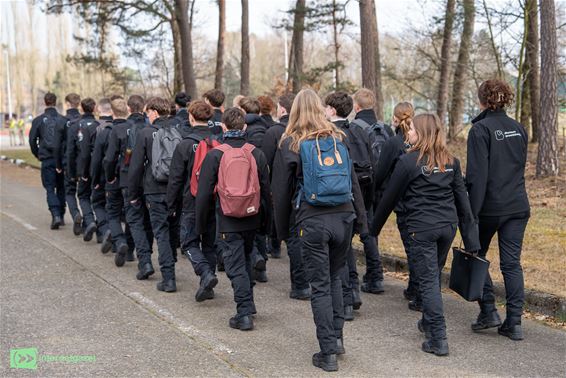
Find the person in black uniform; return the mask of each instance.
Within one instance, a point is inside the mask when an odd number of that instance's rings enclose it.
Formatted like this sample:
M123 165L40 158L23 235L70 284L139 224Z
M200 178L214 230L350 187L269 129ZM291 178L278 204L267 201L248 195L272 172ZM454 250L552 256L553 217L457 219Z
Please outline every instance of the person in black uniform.
M524 174L527 156L528 137L524 127L506 114L505 109L512 101L513 93L509 85L501 80L496 79L483 82L478 90L481 113L472 121L473 125L468 137L466 181L473 214L479 219L479 228L481 248L480 257L486 257L493 236L497 233L500 259L500 267L504 280L506 292L506 318L502 325L496 308L492 282L488 272L483 291L483 296L479 303L481 311L476 321L471 327L475 331L499 326L498 333L513 340L523 340L521 324L522 310L524 302L524 281L520 259L523 239L530 214L530 207L526 190Z
M275 104L271 97L265 95L263 96L259 96L257 99L260 105L260 109L259 113L261 118L263 119L268 129L275 124L275 122L272 117L273 112L275 108Z
M184 92L180 92L176 94L174 101L176 110L175 116L177 120L180 125L184 125L186 127L191 127L188 116L187 109L188 104L191 102L191 97Z
M176 292L175 270L174 245L175 236L171 234L166 197L167 189L167 182L157 181L153 176L151 167L152 159L152 149L154 138L160 128L168 126L169 101L160 97L149 98L146 107L146 113L152 126L143 128L136 137L136 144L131 159L128 175L128 198L133 208L140 209L142 202L141 195L145 197L150 216L153 233L157 240L158 248L158 259L163 280L157 284L157 290L167 292ZM139 270L137 279L146 279L155 272L151 262L151 255L138 250Z
M415 117L408 133L408 140L411 146L407 153L399 158L380 202L376 210L371 228L372 233L379 234L388 217L399 201L403 202L406 212L407 229L410 235L410 249L418 262L416 267L423 310L422 318L418 323L419 330L425 333L426 340L422 345L422 350L443 357L449 353L440 287L441 272L443 268L459 222L465 248L471 252L479 251L479 242L477 225L472 214L462 175L459 160L453 157L447 150L443 127L436 114L422 114Z
M214 113L209 125L212 133L217 140L221 136L223 132L222 128L221 123L222 116L224 109L225 94L221 91L217 89L211 89L204 93L203 98L206 103L213 107Z
M46 190L48 207L52 216L51 229L57 229L64 224L65 204L64 177L62 170L57 168L55 153L56 146L55 135L57 129L65 129L66 119L58 113L55 107L57 99L55 94L49 92L44 95L44 102L46 107L44 113L35 118L32 122L32 126L29 136L29 143L32 154L41 162L41 177L43 186Z
M400 157L404 154L409 146L406 141L411 122L414 117L414 110L412 104L407 102L401 102L394 107L393 124L396 127L395 136L386 140L383 144L375 175L375 179L376 195L374 201L374 207L378 204L382 194L386 187L395 166ZM396 206L395 211L398 229L400 234L407 257L409 268L409 281L408 286L403 292L406 299L410 301L408 306L412 310L419 311L423 310L420 298L418 294L418 281L416 276L414 256L410 253L409 242L409 235L405 219L406 215L401 200Z
M327 371L338 371L337 354L345 353L343 341L344 310L341 278L346 262L347 252L350 246L354 219L363 232L367 233L367 221L358 181L353 173L347 179L351 181L354 202L348 201L338 206L315 206L308 204L301 190L297 191L296 185L304 186L302 163L299 153L301 143L320 137L331 137L341 140L346 136L337 127L326 119L324 108L319 97L313 90L305 89L298 93L294 100L287 127L275 156L272 181L274 210L277 233L285 241L288 237L292 220L297 223L301 240L303 258L311 290L311 303L320 351L312 356L313 365ZM295 210L295 217L290 217Z
M189 259L195 272L200 278L200 284L194 299L198 302L214 298L214 288L218 282L215 272L217 261L217 255L215 247L216 228L215 205L211 204L207 227L201 235L196 232L195 207L195 198L191 192L191 183L195 154L201 141L205 142L212 148L212 130L208 127L208 123L214 113L212 107L202 100L192 102L189 108L189 116L190 122L193 126L192 131L184 140L179 143L175 149L171 163L167 192L167 203L170 213L175 212L181 206L183 214L180 214L181 250Z
M229 320L230 327L244 331L253 329L253 322L252 317L256 312L253 296L253 285L251 259L256 230L265 230L268 226L268 222L270 218L271 204L269 180L269 169L263 152L258 148L254 148L251 152L253 159L249 164L256 164L260 194L260 208L257 214L239 218L224 215L223 208L219 196L216 207L221 248L223 252L226 272L231 281L234 292L234 300L237 305L237 314ZM219 181L219 171L221 171L221 162L225 152L217 148L207 154L202 165L195 205L196 213L196 232L201 235L209 232L210 222L209 218L211 209L214 205L213 197L215 188ZM223 113L224 143L234 149L249 145L246 140L244 131L246 127L244 113L238 108L229 108Z
M295 215L293 211L291 214L290 227L286 241L287 252L289 256L291 289L289 296L293 299L305 300L310 299L311 292L307 278L302 256L300 240L298 233L297 225L294 219ZM280 121L268 129L264 138L262 149L267 159L268 164L270 168L270 176L273 177L273 166L276 153L278 149L281 138L284 133L289 120L289 115L295 96L293 93L288 93L279 97L277 107L277 116ZM271 256L275 257L273 252L280 248L280 241L276 231L275 222L273 222L271 240ZM293 185L294 191L298 190L296 181Z

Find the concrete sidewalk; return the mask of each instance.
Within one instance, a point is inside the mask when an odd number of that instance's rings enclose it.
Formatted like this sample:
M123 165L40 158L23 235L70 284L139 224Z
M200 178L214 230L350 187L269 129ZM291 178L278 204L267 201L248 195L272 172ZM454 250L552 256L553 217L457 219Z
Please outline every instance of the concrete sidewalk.
M245 333L228 328L228 320L235 311L229 279L221 272L214 300L196 304L193 297L198 282L188 261L182 257L177 265L178 292L171 294L159 293L155 288L159 273L147 281L136 281L136 263L128 263L122 268L115 267L112 254L102 255L96 242L85 243L73 235L69 225L58 231L50 231L44 193L36 170L17 168L5 162L0 164L0 375L84 376L321 376L324 372L311 366L311 355L318 350L309 303L289 299L288 257L268 262L269 283L256 285L255 296L258 313L254 331ZM566 333L531 321L523 321L525 340L517 343L498 335L494 329L479 335L472 333L468 327L477 314L477 306L450 295L444 295L450 350L450 357L440 358L419 351L423 339L415 327L419 314L409 311L402 296L403 282L386 278L386 293L379 296L362 294L364 303L355 320L345 326L346 355L340 359L338 376L418 376L478 375L487 376L564 376L566 372ZM97 361L76 363L38 361L37 370L10 369L10 348L37 348L39 355L94 355Z

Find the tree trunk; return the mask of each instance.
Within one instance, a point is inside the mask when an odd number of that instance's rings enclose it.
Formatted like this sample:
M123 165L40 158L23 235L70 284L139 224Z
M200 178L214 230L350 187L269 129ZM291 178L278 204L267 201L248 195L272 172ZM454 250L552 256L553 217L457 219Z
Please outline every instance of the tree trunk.
M491 46L493 50L496 61L497 67L497 74L498 78L503 78L503 70L501 62L501 58L495 42L495 39L491 20L490 13L487 6L486 0L483 0L483 6L487 22Z
M372 6L374 2L371 0L359 0L360 23L361 45L361 58L362 80L362 86L374 92L376 91L375 66L376 66L375 59L375 43L372 32L373 14Z
M540 118L540 86L539 53L538 13L537 0L526 0L525 7L528 10L527 15L528 26L526 50L526 57L529 67L526 79L528 86L530 96L531 126L531 130L532 142L537 142L539 138Z
M541 40L541 99L540 106L541 110L540 131L536 169L536 176L539 177L551 175L557 175L559 171L559 166L557 142L557 128L558 114L557 91L557 48L556 29L555 6L554 0L540 0Z
M173 92L177 93L181 91L183 87L183 78L181 56L181 40L180 36L179 25L176 18L175 18L170 21L173 40L174 55L173 66L174 64Z
M192 45L192 18L194 6L194 0L192 0L190 8L190 18L189 15L189 0L175 0L175 5L177 21L179 23L179 27L181 43L181 55L183 79L185 91L193 99L197 98L197 90L194 72L194 67Z
M452 100L452 108L450 114L449 138L454 139L461 130L464 108L464 94L466 87L468 64L469 66L469 57L470 47L473 35L475 12L474 0L463 0L464 12L464 22L460 45L456 70L454 76L454 80Z
M249 39L249 9L248 0L242 0L242 15L241 38L241 73L240 94L245 96L249 95L250 77L250 62Z
M224 50L225 28L225 4L226 6L225 0L217 0L219 9L219 29L218 33L217 54L216 62L215 79L215 83L214 88L222 91L222 85L224 57Z
M450 52L452 40L452 33L455 11L455 0L447 0L444 23L443 39L441 51L441 62L439 83L437 99L437 114L442 123L445 124L448 99L449 82L450 74Z
M381 69L380 57L379 44L379 36L376 11L375 0L371 0L372 16L372 33L374 41L375 55L375 91L376 99L375 112L378 120L384 120L383 107L384 102L382 90Z
M521 96L521 101L520 99L521 104L519 122L528 130L530 125L531 109L529 82L524 75L523 80ZM526 59L523 65L523 72L527 74L530 70L529 63L527 59Z
M340 45L338 40L337 5L337 1L333 0L332 3L333 6L332 11L332 22L333 32L334 48L335 70L335 89L338 90L340 86L340 72L339 74L340 66L339 53Z
M306 7L306 0L297 0L294 12L293 32L291 44L290 65L290 71L289 80L291 81L293 93L298 93L302 87L303 65L304 60L303 51L304 42L303 44Z

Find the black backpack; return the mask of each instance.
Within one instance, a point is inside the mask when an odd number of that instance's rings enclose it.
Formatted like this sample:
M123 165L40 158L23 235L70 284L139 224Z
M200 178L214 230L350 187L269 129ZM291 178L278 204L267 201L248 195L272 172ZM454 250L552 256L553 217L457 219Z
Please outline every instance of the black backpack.
M80 146L84 138L84 133L87 128L92 125L94 125L98 126L99 122L94 119L81 119L78 123L77 129L76 132L77 132L75 140L75 144L77 149L80 149Z
M346 123L342 130L347 134L347 145L348 143L350 157L353 163L354 169L360 185L365 185L373 183L373 169L371 153L371 146L369 145L367 133L358 125L354 123Z
M136 143L137 133L146 125L138 122L134 123L129 121L132 125L126 130L127 135L126 146L123 157L124 164L126 167L129 166L131 157Z
M42 140L41 140L43 147L50 151L53 151L55 147L55 133L57 125L57 119L58 118L46 115L43 118L43 131L41 135Z
M361 127L367 134L371 142L371 149L376 165L379 161L382 147L386 140L392 136L389 131L391 127L380 121L377 121L374 125L370 125L362 119L357 119L352 122Z

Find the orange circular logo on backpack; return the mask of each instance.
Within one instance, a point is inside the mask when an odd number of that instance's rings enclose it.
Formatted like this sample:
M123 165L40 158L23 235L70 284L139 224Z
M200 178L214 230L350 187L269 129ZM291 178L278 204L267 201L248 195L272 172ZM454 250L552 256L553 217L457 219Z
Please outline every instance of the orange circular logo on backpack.
M325 166L330 166L334 165L334 159L331 157L326 157L323 162Z

